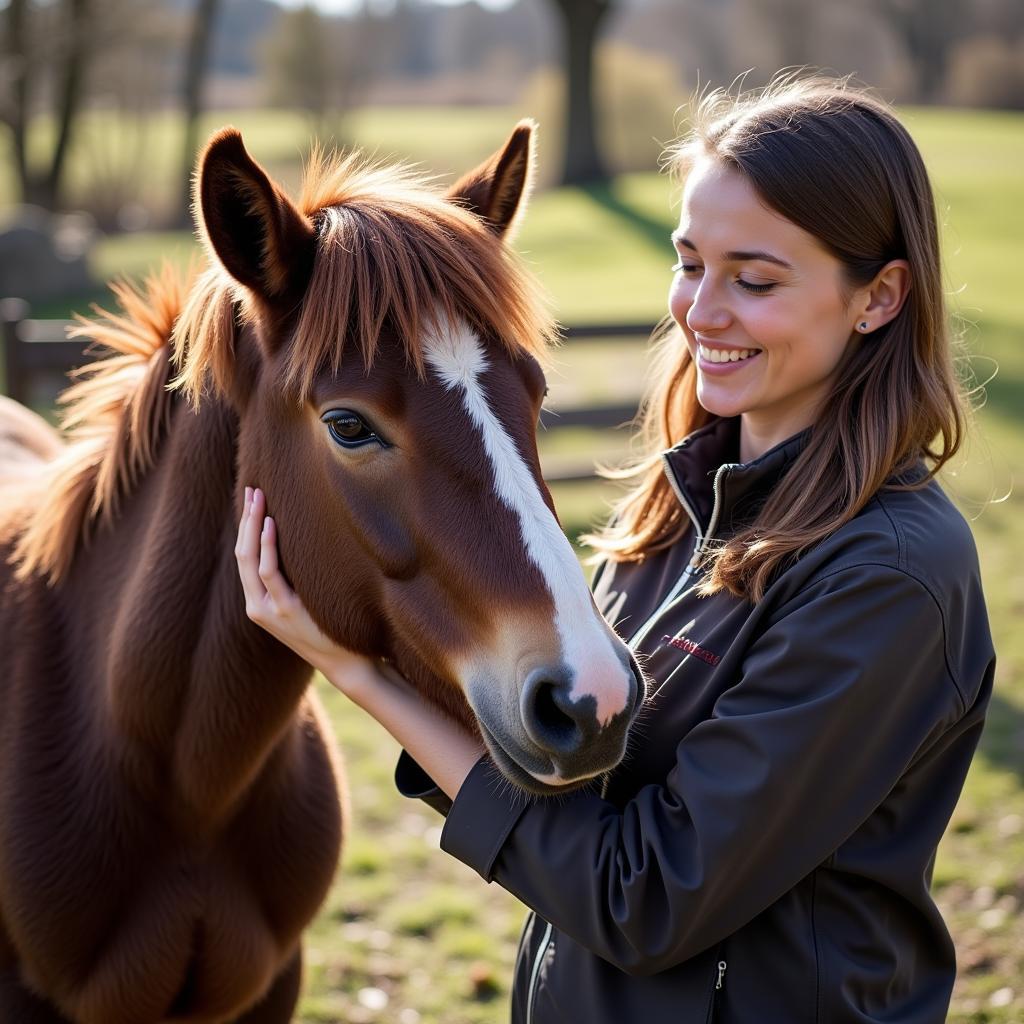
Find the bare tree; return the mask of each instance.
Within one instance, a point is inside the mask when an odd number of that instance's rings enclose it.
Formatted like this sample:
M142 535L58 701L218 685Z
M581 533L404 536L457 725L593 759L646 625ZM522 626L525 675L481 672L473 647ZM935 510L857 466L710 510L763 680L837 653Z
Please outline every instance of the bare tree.
M894 34L900 40L912 62L917 80L918 99L925 102L936 102L940 100L946 77L950 53L965 33L970 16L970 5L963 4L961 0L877 0L878 7Z
M74 168L74 202L89 211L103 228L114 230L140 227L150 222L164 180L178 182L177 169L154 164L154 141L160 134L153 112L167 107L168 98L174 95L181 78L180 66L191 18L189 13L177 11L161 0L96 0L103 44L90 70L87 103L96 116L82 119L70 161ZM161 218L165 221L177 215L178 190L159 196Z
M614 0L552 0L561 17L563 29L563 48L567 79L565 113L565 151L562 184L581 184L607 180L608 172L597 137L594 96L594 53L600 29L614 5Z
M9 86L0 95L7 94L9 99L0 112L11 133L16 175L24 198L29 199L29 173L26 149L26 142L31 70L33 66L29 44L27 0L9 0L4 37L4 67L3 78Z
M323 139L340 140L342 115L352 106L358 89L371 71L366 54L359 52L363 33L370 25L368 18L327 18L311 5L307 4L296 9L282 12L264 42L262 57L273 103L303 111L309 116L311 132Z
M58 135L43 188L44 205L55 209L59 204L60 190L70 144L85 91L84 82L89 64L95 55L95 44L91 14L91 0L65 0L67 38L69 43L62 70L57 100L58 120Z
M819 4L814 0L747 0L741 7L745 20L754 27L754 33L762 45L767 44L769 53L774 48L774 56L768 58L768 63L776 67L814 65L816 49L813 35Z
M203 90L207 74L214 23L221 5L221 0L197 0L191 23L182 92L185 116L181 180L184 184L178 218L181 224L189 224L191 219L191 176L198 146L199 117L202 109Z
M16 172L23 200L54 209L61 205L65 167L85 91L85 81L96 52L96 33L94 29L92 0L65 0L52 10L34 10L28 0L8 0L4 51L12 86L9 103L1 112L12 133ZM54 95L57 130L56 142L43 170L34 169L27 156L27 135L36 92L47 69L39 39L45 38L57 79ZM44 31L37 22L42 18L49 22Z

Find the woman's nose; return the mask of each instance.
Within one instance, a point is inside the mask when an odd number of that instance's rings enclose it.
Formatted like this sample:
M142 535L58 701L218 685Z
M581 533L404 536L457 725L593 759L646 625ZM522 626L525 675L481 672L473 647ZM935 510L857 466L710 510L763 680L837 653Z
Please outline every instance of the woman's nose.
M713 287L706 273L699 282L685 315L686 326L694 333L702 333L724 329L731 323L731 315L727 307L722 301L720 291Z

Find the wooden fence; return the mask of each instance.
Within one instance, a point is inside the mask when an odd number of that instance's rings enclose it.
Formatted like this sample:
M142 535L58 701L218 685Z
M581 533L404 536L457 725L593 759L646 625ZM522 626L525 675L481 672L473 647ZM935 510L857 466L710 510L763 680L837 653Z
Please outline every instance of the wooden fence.
M7 395L28 406L40 402L40 394L53 396L66 381L66 372L87 360L88 342L66 338L69 321L30 319L26 304L16 299L0 300L0 328L2 332L2 356ZM541 416L541 426L548 431L569 428L612 429L632 420L637 410L636 402L620 402L600 405L545 409ZM647 339L652 329L649 323L574 325L564 331L567 345L582 341L616 344L626 341L639 344ZM562 468L546 476L551 483L571 483L594 479L593 469L580 465L576 468Z

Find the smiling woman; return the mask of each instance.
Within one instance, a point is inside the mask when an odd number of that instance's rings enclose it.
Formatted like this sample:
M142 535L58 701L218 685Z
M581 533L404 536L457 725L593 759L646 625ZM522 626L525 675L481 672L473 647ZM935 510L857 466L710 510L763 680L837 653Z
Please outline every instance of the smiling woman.
M517 896L533 910L521 939L511 1009L516 1024L637 1021L943 1024L956 971L953 945L929 892L932 864L979 738L991 693L994 656L971 532L934 477L960 444L965 416L945 322L934 203L920 153L891 110L846 82L783 78L761 93L709 96L696 106L694 131L672 153L685 183L666 329L643 417L651 452L631 471L636 481L610 525L589 539L603 557L594 582L597 605L624 635L654 684L626 757L598 783L552 800L526 801L496 780L495 760L457 725L423 709L394 674L327 644L321 662L330 681L374 715L407 747L396 776L403 792L425 798L447 815L440 846ZM267 608L263 621L289 643L302 644L311 625L277 571L273 520L259 537L259 500L241 524L240 563L248 592L271 606L277 593L288 616ZM563 567L538 546L560 635L581 606L554 583ZM560 718L575 685L539 693L557 748ZM619 708L617 696L579 689L593 723ZM477 365L465 351L443 371L470 390ZM509 459L495 457L496 478Z
M847 287L842 263L811 234L765 204L743 171L709 155L697 155L686 177L680 226L672 237L680 257L669 301L672 318L684 329L691 359L699 366L697 397L702 409L720 416L744 415L740 459L750 461L815 421L823 399L835 381L855 323L859 332L880 329L899 313L910 285L907 259L888 260L870 281L858 288ZM759 243L745 250L738 247L753 240Z

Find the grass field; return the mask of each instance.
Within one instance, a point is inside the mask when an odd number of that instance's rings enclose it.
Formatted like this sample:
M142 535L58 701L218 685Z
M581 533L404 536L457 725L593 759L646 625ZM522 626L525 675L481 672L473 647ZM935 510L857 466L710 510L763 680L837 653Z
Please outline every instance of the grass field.
M933 890L957 942L960 972L949 1020L957 1024L1024 1021L1024 632L1020 628L1024 614L1024 305L1016 279L1024 228L1024 116L912 110L905 116L930 165L940 201L952 304L961 318L975 379L988 382L972 444L944 483L970 518L977 538L1000 661L990 720L953 823L939 850ZM302 1022L481 1024L506 1020L508 984L522 911L513 899L436 850L441 818L395 795L390 777L398 749L385 734L325 687L324 692L348 766L354 816L338 880L309 937ZM638 175L621 179L608 190L554 190L537 195L518 245L548 287L563 322L638 319L652 322L660 316L672 258L667 236L673 220L670 185L663 177ZM501 140L512 111L438 114L436 124L417 113L417 131L395 113L352 124L355 136L387 152L404 139L418 159L449 129L454 142L434 165L447 171L472 162ZM561 350L552 382L553 404L637 392L644 373L642 349L586 346ZM141 235L108 240L97 254L101 272L136 271L168 248L185 259L189 244L179 235ZM255 119L247 131L253 153L289 173L287 157L297 149L294 123ZM598 515L609 492L602 485L560 489L555 495L568 532L574 534ZM567 446L603 459L625 450L623 434L541 438L546 457L563 457Z

